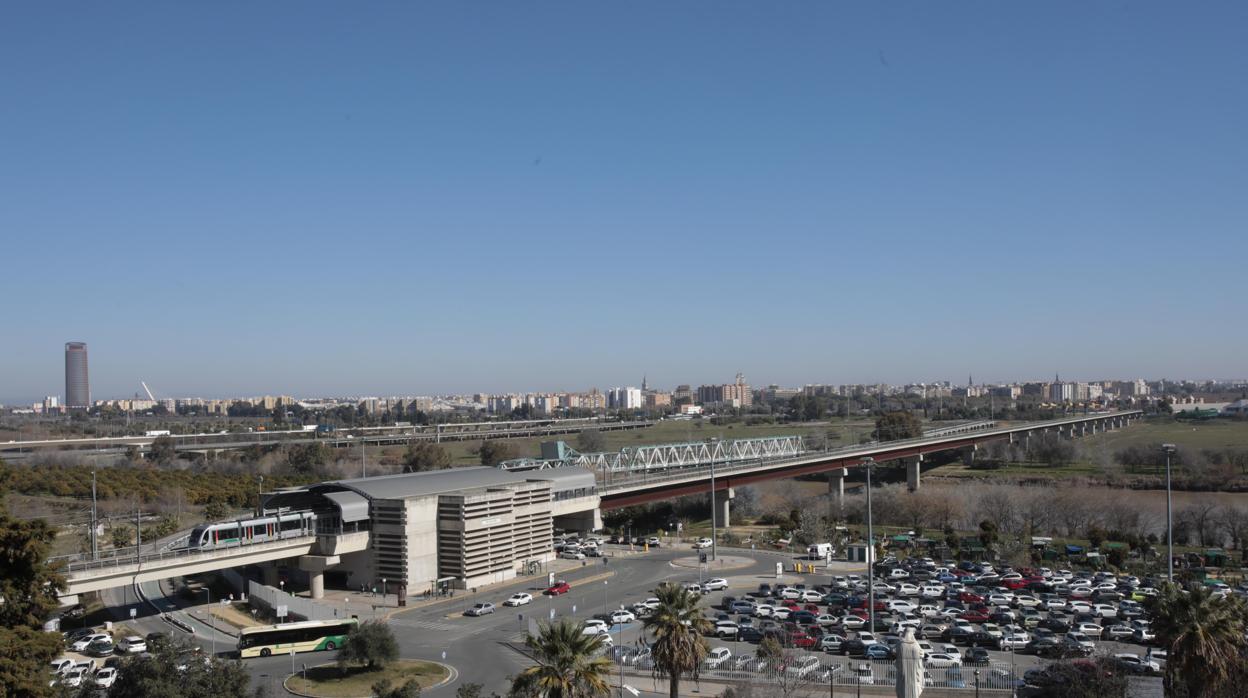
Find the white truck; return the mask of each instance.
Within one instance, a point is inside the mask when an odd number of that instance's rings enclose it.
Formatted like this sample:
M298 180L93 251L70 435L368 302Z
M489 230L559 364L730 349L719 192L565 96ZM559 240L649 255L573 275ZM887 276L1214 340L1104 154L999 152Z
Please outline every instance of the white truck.
M808 546L807 553L808 559L815 560L826 560L833 551L833 547L831 543L821 543Z

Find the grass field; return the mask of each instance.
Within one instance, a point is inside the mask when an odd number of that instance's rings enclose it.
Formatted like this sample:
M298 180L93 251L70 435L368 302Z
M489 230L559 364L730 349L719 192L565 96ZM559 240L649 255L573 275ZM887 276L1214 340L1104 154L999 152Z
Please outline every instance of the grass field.
M378 681L389 680L393 686L400 686L412 679L416 679L424 690L441 682L448 676L448 670L438 663L412 660L400 660L389 665L383 670L366 671L361 668L350 668L344 677L336 665L323 665L307 669L307 679L297 674L289 678L286 683L288 688L301 694L321 698L351 698L372 696L371 687Z
M1090 448L1105 447L1112 451L1131 445L1142 445L1154 443L1171 443L1197 450L1227 448L1248 449L1248 421L1213 420L1200 422L1150 421L1134 424L1128 428L1087 437L1084 441Z
M1151 420L1134 424L1127 428L1078 439L1080 457L1076 462L1060 467L1026 463L1011 463L992 470L974 470L960 463L954 463L931 469L930 475L953 477L998 478L1058 478L1099 476L1109 472L1122 473L1123 469L1113 462L1113 453L1129 446L1143 446L1170 443L1192 451L1229 449L1248 450L1248 422L1218 420L1192 423L1167 420ZM1141 470L1126 474L1148 474ZM1182 468L1176 465L1176 472L1182 472Z

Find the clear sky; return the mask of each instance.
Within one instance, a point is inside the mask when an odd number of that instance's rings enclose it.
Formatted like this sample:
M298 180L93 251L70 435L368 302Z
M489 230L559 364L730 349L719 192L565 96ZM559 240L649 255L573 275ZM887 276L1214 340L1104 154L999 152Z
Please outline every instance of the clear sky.
M1248 2L1119 2L769 2L23 3L7 7L0 36L0 401L63 394L62 344L71 339L89 342L94 397L127 396L144 380L164 395L407 394L604 387L729 381L740 370L753 384L1043 378L1245 376L1248 173Z

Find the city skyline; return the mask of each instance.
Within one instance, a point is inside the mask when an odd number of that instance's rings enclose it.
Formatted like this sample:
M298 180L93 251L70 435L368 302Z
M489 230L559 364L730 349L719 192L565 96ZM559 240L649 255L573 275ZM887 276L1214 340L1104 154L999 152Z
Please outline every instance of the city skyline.
M890 382L974 374L990 381L1029 376L1240 376L1248 333L1231 269L1246 257L1248 96L1239 85L1248 65L1240 34L1248 5L1220 1L1199 12L1159 2L1114 8L1062 2L1010 8L786 6L497 7L403 6L363 13L335 6L251 7L244 17L221 7L17 8L0 29L0 62L24 67L1 75L8 140L0 166L0 227L9 232L0 287L7 304L0 400L39 399L64 382L54 348L78 338L92 346L94 394L128 395L144 380L160 394L463 392L629 384L648 371L652 380L714 381L741 371L761 382Z

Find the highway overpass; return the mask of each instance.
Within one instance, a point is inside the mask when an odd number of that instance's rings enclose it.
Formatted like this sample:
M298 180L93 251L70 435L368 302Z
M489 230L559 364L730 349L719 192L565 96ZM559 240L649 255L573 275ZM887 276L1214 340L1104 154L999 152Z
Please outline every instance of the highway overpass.
M923 455L945 451L961 451L970 459L979 445L998 440L1022 442L1044 433L1053 433L1065 438L1072 438L1124 427L1144 416L1139 410L1085 415L1040 422L1017 423L1003 426L992 423L976 423L961 429L954 427L915 439L873 443L816 451L809 451L771 458L711 458L708 462L667 465L608 464L595 470L598 479L602 510L607 510L686 495L709 493L713 487L716 494L717 521L728 522L728 504L733 486L818 473L829 473L833 492L843 495L843 480L850 468L860 467L869 459L874 462L903 461L907 470L907 481L911 491L919 488Z

